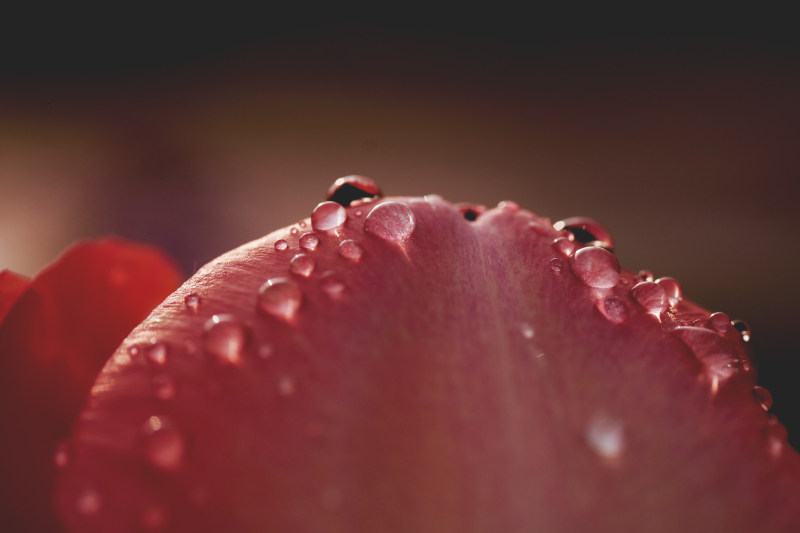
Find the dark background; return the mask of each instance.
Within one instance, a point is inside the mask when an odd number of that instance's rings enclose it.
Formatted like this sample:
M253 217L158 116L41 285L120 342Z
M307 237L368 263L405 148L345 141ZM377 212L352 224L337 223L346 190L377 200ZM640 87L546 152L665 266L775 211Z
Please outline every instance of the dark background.
M680 279L687 297L750 323L761 382L775 394L775 411L786 424L795 447L800 443L799 361L796 346L799 253L797 244L800 119L800 46L788 15L652 13L635 23L609 12L524 15L451 12L404 13L320 12L312 5L303 13L164 12L121 8L112 13L42 13L20 19L5 14L0 40L0 266L31 275L75 239L112 233L160 245L179 261L187 275L219 253L308 215L334 178L355 172L371 176L391 195L439 194L450 200L493 204L507 198L553 220L583 214L600 220L614 233L622 265Z

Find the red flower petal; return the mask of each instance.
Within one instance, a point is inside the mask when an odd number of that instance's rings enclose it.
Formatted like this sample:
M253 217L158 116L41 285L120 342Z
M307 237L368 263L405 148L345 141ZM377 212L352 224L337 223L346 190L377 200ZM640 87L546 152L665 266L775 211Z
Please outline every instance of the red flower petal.
M8 312L16 301L30 284L30 280L24 277L7 270L2 270L0 273L0 324Z
M12 531L46 531L54 526L50 507L54 450L57 441L65 437L87 396L91 384L106 360L130 330L179 284L180 277L173 263L157 250L112 238L76 244L65 252L57 261L34 278L0 324L0 412L5 430L0 449L0 463L3 467L0 496L12 517L3 516L3 528Z
M308 219L233 251L203 268L132 333L99 377L76 431L58 495L61 514L72 531L395 531L424 532L505 531L796 531L800 526L800 456L787 445L783 429L751 394L755 381L742 338L735 329L702 332L710 313L684 299L656 316L645 311L629 293L639 279L604 250L570 256L582 243L566 248L552 243L566 234L510 202L467 219L456 207L434 197L423 199L389 199L347 208L346 222L336 207L321 203L315 248L301 246Z

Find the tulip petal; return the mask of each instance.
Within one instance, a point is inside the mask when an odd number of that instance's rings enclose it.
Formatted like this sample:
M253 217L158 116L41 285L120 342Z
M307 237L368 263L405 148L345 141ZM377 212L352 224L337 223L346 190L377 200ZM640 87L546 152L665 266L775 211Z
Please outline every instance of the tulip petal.
M468 216L438 197L393 198L349 205L344 213L325 203L311 240L307 220L237 249L204 267L130 335L100 375L73 435L71 462L61 473L58 506L69 531L363 531L414 532L643 531L790 531L800 529L800 456L787 445L782 427L750 393L756 379L738 331L696 333L710 313L685 299L656 316L638 305L630 292L638 277L619 266L609 250L572 253L581 243L553 246L554 239L569 237L544 220L509 203Z
M115 237L76 244L68 249L58 260L35 277L18 297L0 326L0 411L5 429L0 450L0 464L3 468L0 497L4 500L3 527L10 531L48 531L56 527L51 502L54 450L59 439L65 438L88 394L91 384L106 360L127 334L167 295L177 287L181 279L173 262L154 248L132 244ZM16 288L23 282L16 279Z

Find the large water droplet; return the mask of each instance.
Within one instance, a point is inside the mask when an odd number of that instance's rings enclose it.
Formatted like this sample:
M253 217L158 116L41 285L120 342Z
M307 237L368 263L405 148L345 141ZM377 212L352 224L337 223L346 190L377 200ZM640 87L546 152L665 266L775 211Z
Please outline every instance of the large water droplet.
M357 264L361 259L364 253L364 249L354 240L349 239L341 242L338 251L341 256Z
M381 204L372 209L366 218L364 227L366 232L385 240L396 242L401 242L405 240L413 233L416 223L416 218L412 210L406 205L400 202L393 201Z
M340 204L330 201L326 201L316 206L312 213L311 218L312 228L317 231L334 231L340 229L346 220L347 216L347 212Z
M147 360L153 364L161 366L165 364L168 356L168 348L166 343L160 341L152 340L150 345L146 349L146 354Z
M729 317L726 313L722 312L716 312L711 314L709 318L709 323L712 328L717 332L723 335L728 332L731 326L731 321Z
M145 436L144 455L148 462L156 468L163 470L177 470L182 464L185 452L185 440L178 430L170 426L168 422L157 416L151 416L145 425Z
M341 278L333 272L328 272L323 277L321 284L322 291L331 299L339 299L343 294L345 289L345 285Z
M768 389L757 385L753 387L752 392L753 397L758 403L764 411L769 411L773 404L773 399L771 394Z
M193 313L197 314L201 301L200 297L196 294L192 293L194 294L187 295L184 300L185 305L188 310Z
M306 254L301 254L294 255L289 264L289 271L293 274L303 277L310 277L314 270L316 265L315 259Z
M664 288L665 292L667 295L670 307L676 307L683 298L683 294L682 289L678 281L670 277L663 277L656 280L655 282Z
M585 217L571 217L555 223L553 226L558 231L566 230L573 234L575 241L586 244L590 244L604 248L613 251L614 247L613 239L610 233L598 222L592 219Z
M637 303L643 307L645 311L656 316L660 316L668 307L668 297L663 287L651 281L643 281L633 286L630 291L631 296Z
M570 263L573 271L578 279L587 286L598 288L610 288L615 286L618 282L620 278L620 267L618 262L614 255L604 248L594 247L587 247L579 250L572 255L570 259Z
M81 514L88 517L97 515L100 511L102 507L102 498L97 490L89 488L82 491L78 496L76 503L76 510Z
M174 399L177 393L177 386L175 380L167 374L158 374L153 379L153 387L156 398L163 401L168 401Z
M740 332L743 342L749 342L751 338L751 331L749 325L745 322L741 320L732 320L732 325L736 330Z
M328 190L327 196L327 200L334 202L346 207L356 200L362 200L375 198L379 198L383 195L380 187L371 179L367 177L358 175L352 175L343 177L337 179Z
M558 237L553 242L553 246L557 251L563 255L568 257L572 255L577 247L574 242L565 237Z
M277 251L284 251L288 249L289 245L287 241L283 239L278 239L274 244L274 249Z
M302 302L302 294L298 286L293 282L285 278L273 278L264 283L259 290L257 304L258 309L262 312L278 318L290 321L294 318Z
M625 442L624 427L621 422L604 414L597 414L591 418L587 426L585 434L586 442L593 451L604 460L615 463L621 459L625 449Z
M316 250L319 244L319 238L315 234L311 232L307 232L302 235L299 240L299 245L301 249L311 252Z
M247 343L247 331L240 321L231 314L220 314L214 316L204 324L204 349L224 362L236 364L240 361L242 353Z
M610 297L606 298L600 298L595 302L595 306L606 319L615 324L620 324L625 323L628 319L628 310L623 300L617 297Z

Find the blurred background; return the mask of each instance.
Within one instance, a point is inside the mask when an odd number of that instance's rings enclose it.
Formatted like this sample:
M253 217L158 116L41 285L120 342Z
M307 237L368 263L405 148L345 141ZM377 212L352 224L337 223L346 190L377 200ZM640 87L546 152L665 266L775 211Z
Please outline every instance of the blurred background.
M676 14L651 27L631 26L609 13L577 19L565 12L552 25L549 18L493 20L473 12L461 23L445 13L371 15L338 11L323 14L308 6L309 13L255 18L247 14L132 12L62 16L50 12L28 25L7 17L0 42L0 266L31 276L76 239L112 234L159 245L178 260L187 275L222 252L308 215L334 178L356 172L376 179L388 194L415 195L437 193L450 200L493 205L506 198L555 221L575 214L600 219L614 234L622 265L678 278L687 297L750 323L761 382L774 393L776 414L787 424L793 445L800 443L800 359L795 346L800 248L792 242L800 219L800 44L792 28L756 27L745 13L737 25L688 24Z

